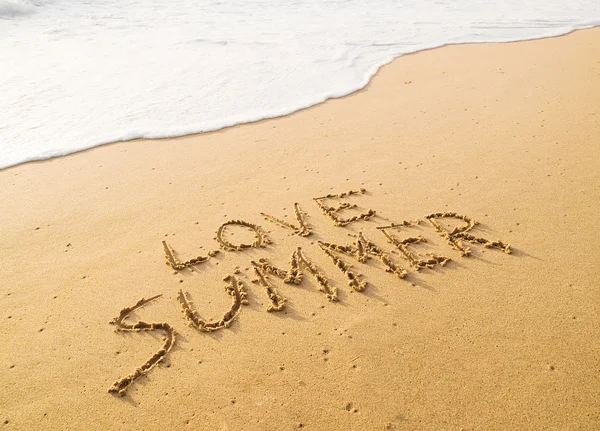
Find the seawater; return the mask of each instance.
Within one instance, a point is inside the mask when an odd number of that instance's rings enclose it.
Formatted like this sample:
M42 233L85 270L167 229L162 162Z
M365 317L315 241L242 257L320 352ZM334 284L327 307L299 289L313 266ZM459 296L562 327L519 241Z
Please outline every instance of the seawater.
M511 0L499 1L465 0L442 1L414 0L160 0L0 0L0 169L27 161L55 157L110 142L140 138L169 137L219 129L230 125L283 115L334 97L345 95L364 87L379 67L400 55L453 43L511 41L560 35L581 28L600 25L600 0Z

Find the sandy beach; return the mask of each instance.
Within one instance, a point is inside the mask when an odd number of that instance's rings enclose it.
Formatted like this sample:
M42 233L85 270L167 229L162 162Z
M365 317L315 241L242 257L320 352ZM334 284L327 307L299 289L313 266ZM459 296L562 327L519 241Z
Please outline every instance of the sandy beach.
M181 138L117 143L43 162L28 163L0 171L0 219L2 246L0 296L0 430L179 430L595 430L600 428L600 294L596 268L600 255L600 230L596 229L600 201L600 27L555 38L502 44L454 45L401 57L381 69L364 90L279 118Z

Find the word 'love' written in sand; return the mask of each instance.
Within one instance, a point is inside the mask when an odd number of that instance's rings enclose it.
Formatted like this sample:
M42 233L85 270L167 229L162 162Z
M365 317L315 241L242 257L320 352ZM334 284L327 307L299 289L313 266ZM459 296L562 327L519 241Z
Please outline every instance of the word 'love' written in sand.
M265 258L250 261L255 278L252 282L262 287L269 301L267 311L274 312L285 309L286 301L269 280L269 275L282 279L284 283L299 285L303 279L303 271L309 274L329 301L338 302L338 292L329 279L306 254L300 246L291 254L288 269L278 268ZM349 244L338 244L322 241L317 242L320 250L334 263L353 291L363 292L368 285L344 258L349 257L363 263L374 257L384 266L385 271L401 279L405 279L409 273L378 245L359 232L355 241ZM139 321L133 324L126 323L127 317L133 312L161 296L157 295L147 299L143 298L131 307L124 308L110 323L116 326L116 332L162 331L165 335L161 349L133 372L117 381L109 388L109 392L124 395L131 384L165 358L176 342L176 331L169 323L150 323ZM498 249L510 254L510 245L498 240L493 241L473 235L471 231L478 223L469 217L452 212L429 213L425 218L448 244L462 256L470 256L471 250L464 242L482 245L487 248ZM180 290L176 296L186 320L199 331L210 332L227 328L238 315L244 305L248 305L247 287L238 275L238 269L225 277L225 291L231 299L231 306L218 321L206 321L200 316L186 291ZM423 236L398 238L398 231L402 228L421 224L423 220L417 219L376 227L384 240L392 245L408 266L415 271L434 268L437 264L443 266L451 260L448 256L429 253L422 255L413 250L416 245L427 242ZM259 225L241 220L231 220L221 225L217 230L215 238L222 250L233 253L251 248L264 248L273 243ZM343 216L345 210L361 211L356 205L338 200L353 195L365 194L366 189L313 198L316 204L335 226L342 227L363 220L371 219L376 216L376 211L369 209L347 218ZM300 237L309 237L312 231L299 204L294 203L295 224L261 212L265 220L286 229L290 229ZM210 251L206 256L199 256L183 261L178 259L169 245L162 241L167 265L178 271L205 263L217 254L219 250ZM253 243L234 243L227 239L226 231L232 225L246 228L253 232L255 239ZM457 219L463 224L449 229L440 222L444 219ZM335 200L339 202L334 207L330 202Z

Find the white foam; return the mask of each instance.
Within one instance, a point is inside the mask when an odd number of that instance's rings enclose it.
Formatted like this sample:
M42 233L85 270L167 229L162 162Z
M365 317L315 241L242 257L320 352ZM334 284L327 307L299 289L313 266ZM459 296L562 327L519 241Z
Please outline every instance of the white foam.
M74 0L0 0L0 169L26 161L59 156L117 140L168 137L218 129L239 123L279 116L362 88L382 65L403 54L451 43L509 41L560 35L575 29L600 25L600 2L596 0L569 2L550 0L487 2L472 0L437 1L351 0L299 0L295 2L276 2L264 0L197 1L193 0L99 0L91 3Z
M34 6L31 4L23 1L17 0L0 0L0 19L8 19L23 15L31 14L34 10Z

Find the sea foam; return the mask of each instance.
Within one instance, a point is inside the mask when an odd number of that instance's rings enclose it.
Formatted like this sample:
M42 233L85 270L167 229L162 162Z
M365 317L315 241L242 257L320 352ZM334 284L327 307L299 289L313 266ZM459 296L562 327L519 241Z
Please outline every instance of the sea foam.
M100 0L88 3L70 0L0 0L0 169L24 162L59 156L113 141L179 136L282 115L362 88L382 65L403 54L454 43L511 41L560 35L576 29L600 25L600 2L596 0L572 1L546 0L490 2L471 0L438 1L376 0L300 0L289 2L258 0L205 1L179 0Z
M0 19L4 18L6 19L16 17L22 15L26 15L34 11L34 6L31 4L23 1L15 0L0 0Z

